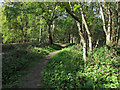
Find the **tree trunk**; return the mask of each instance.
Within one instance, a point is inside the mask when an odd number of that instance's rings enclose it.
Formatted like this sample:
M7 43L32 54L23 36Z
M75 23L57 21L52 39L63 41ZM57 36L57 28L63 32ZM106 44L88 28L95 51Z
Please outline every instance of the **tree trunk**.
M103 28L106 35L106 45L109 45L111 40L111 26L112 21L111 18L112 20L111 16L111 11L110 10L106 5L104 1L104 6L108 15L108 30L106 27L105 18L103 12L102 6L100 0L99 3L102 19L103 21Z
M83 54L84 62L86 63L87 50L86 44L86 40L83 40Z
M111 40L111 28L112 24L111 26L112 22L111 14L110 10L106 10L108 11L108 18L109 16L108 20L109 18L108 23L108 30L106 34L107 35L107 39L106 43L108 46Z
M73 43L73 36L74 35L70 34L70 43Z
M82 16L82 20L84 24L88 35L89 42L89 46L91 53L92 51L92 37L89 29L85 18L84 13L82 8L80 8Z
M39 37L39 41L41 44L41 42L42 30L41 26L40 25Z
M95 49L96 47L97 49L99 42L99 38L96 43Z
M83 35L80 22L79 18L72 12L68 9L65 7L66 10L76 21L79 32L79 36L80 35L83 46L83 58L86 66L86 62L87 52L87 48L86 44L87 46L86 41Z
M111 35L110 31L106 33L106 45L109 45L111 40Z
M70 42L70 34L69 32L68 38L69 44Z
M86 41L84 37L83 38L83 33L81 31L81 26L79 22L77 21L76 20L78 28L80 37L81 37L81 41L83 45L83 58L85 63L86 63L87 51Z
M112 31L111 36L111 41L114 42L116 41L116 32L117 30L115 28L115 18L114 17L115 15L113 13L112 18L112 29L111 33Z
M77 44L76 43L76 40L74 36L73 38L73 43Z
M49 43L52 44L53 44L53 42L51 32L51 25L48 25L48 29L49 39Z
M41 44L41 40L42 32L41 23L40 25L39 36L39 41ZM42 19L42 17L40 17L40 22Z
M117 34L117 44L119 42L120 36L120 0L118 3L118 10L117 8L118 16L118 21Z

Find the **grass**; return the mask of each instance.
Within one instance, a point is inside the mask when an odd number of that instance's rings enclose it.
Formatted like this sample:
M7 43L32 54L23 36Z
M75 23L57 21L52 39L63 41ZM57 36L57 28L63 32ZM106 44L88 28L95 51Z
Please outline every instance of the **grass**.
M75 88L90 88L94 89L101 88L120 88L120 78L119 74L120 64L120 57L116 52L114 49L107 50L107 48L106 47L102 47L94 50L93 53L93 54L88 53L87 64L88 65L84 66L84 62L82 56L82 48L78 45L74 45L76 46L69 47L62 50L50 59L45 68L43 75L44 84L48 87L46 88L54 88L61 89L68 88L66 89Z
M18 84L18 78L20 78L20 77L25 75L26 74L25 71L30 69L31 68L38 62L48 54L51 52L53 52L59 49L61 49L61 47L56 45L49 45L45 44L47 45L34 44L30 45L31 44L25 45L26 44L22 44L18 45L7 45L3 46L3 52L4 54L2 56L2 78L3 88L16 88L18 87L17 82Z

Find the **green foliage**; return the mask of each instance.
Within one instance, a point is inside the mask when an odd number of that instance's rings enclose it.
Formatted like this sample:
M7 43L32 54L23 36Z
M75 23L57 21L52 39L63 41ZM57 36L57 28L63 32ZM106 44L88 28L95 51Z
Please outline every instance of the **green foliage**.
M35 63L39 62L43 57L51 52L55 51L57 49L62 49L59 46L55 45L47 46L49 45L43 45L45 46L41 45L40 47L37 47L37 44L29 45L22 44L20 45L7 45L3 46L4 50L3 52L4 54L2 56L2 78L3 88L10 88L17 87L17 85L18 81L17 81L19 77L24 75L25 73L23 71L30 68L32 64L33 65Z
M82 57L81 59L82 55L83 54L77 51L79 50L81 51L82 49L78 47L72 47L70 48L66 48L62 50L57 54L50 59L47 66L46 66L43 76L43 80L44 78L45 84L48 84L46 85L54 87L59 88L65 88L74 87L77 85L74 83L76 76L75 72L80 69L83 69L83 64L84 66L83 62ZM75 49L76 51L76 52L74 51ZM74 54L74 55L71 54L75 53ZM81 60L81 62L78 61ZM80 55L81 57L79 57ZM81 68L80 66L81 64Z
M107 50L107 47L101 47L101 48L94 51L92 57L90 55L87 61L87 64L86 73L91 72L91 74L90 74L92 79L94 79L95 84L96 82L95 87L106 88L118 88L119 86L119 80L118 78L119 74L118 69L119 71L120 61L119 62L120 58L117 54L115 50L116 49L113 49Z
M82 6L79 4L80 5L75 4L74 5L73 11L77 11L77 9L78 9Z
M6 88L11 87L12 84L13 85L15 83L17 78L21 75L21 71L25 69L30 64L33 62L37 61L45 55L45 53L44 55L42 51L41 53L43 54L40 54L34 51L33 53L33 51L29 52L28 51L23 49L24 50L12 50L11 52L4 54L3 53L2 61L3 59L2 64L3 64L2 67L3 67L2 71L3 75L2 73L3 77L2 80L3 86L4 88L4 84ZM10 85L11 86L8 86L6 85Z
M106 50L106 47L101 47L100 49L94 50L93 54L88 54L87 63L86 61L87 65L85 67L84 64L82 57L82 48L78 46L71 46L73 47L66 48L61 51L49 60L43 74L43 79L45 84L51 88L52 87L61 89L64 88L118 88L120 82L118 69L120 65L120 61L119 63L120 58L118 55L117 57L114 49L108 50Z

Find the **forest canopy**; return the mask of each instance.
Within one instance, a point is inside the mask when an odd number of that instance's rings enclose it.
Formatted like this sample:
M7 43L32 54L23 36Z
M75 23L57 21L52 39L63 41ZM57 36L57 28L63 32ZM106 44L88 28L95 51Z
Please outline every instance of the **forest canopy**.
M61 46L64 43L66 48L62 50L53 57L47 65L44 71L43 77L44 81L48 82L47 85L49 86L53 85L53 87L58 87L60 88L65 86L67 87L71 86L72 87L85 87L91 85L90 87L95 87L93 88L99 87L106 88L104 87L112 88L110 87L117 88L120 86L119 74L120 74L119 70L120 62L120 5L120 1L113 2L109 2L103 1L98 0L98 2L80 2L80 0L76 2L72 2L68 0L68 2L59 2L61 1L53 2L6 2L2 3L1 12L0 16L2 25L1 23L0 27L3 29L0 33L2 36L2 41L3 47L7 51L6 47L9 49L14 48L13 53L7 55L9 56L16 55L12 60L18 64L18 68L24 67L20 64L19 59L15 59L20 56L19 55L23 55L22 60L25 65L24 59L26 59L27 64L30 60L23 56L25 55L23 54L28 53L28 58L29 56L31 63L34 57L42 57L47 54L59 49L65 48ZM32 44L25 50L19 52L20 48L15 48L11 44L23 44L23 46L27 44ZM11 76L14 71L13 69L10 73L8 68L4 68L4 84L9 81L7 75L7 69ZM109 72L102 72L101 69L103 68ZM66 82L72 83L74 84L65 84ZM31 52L34 53L32 58L30 58L32 56ZM86 82L89 77L90 81ZM51 65L55 67L51 69ZM58 68L62 68L59 72ZM115 79L110 78L115 76ZM69 65L73 66L71 69ZM52 71L55 69L56 73ZM18 56L14 53L18 53ZM103 73L100 76L99 73ZM65 79L59 79L60 77ZM80 81L83 84L79 84ZM11 45L9 48L9 43ZM90 83L92 79L92 84ZM6 46L4 45L8 45L8 47ZM6 65L6 61L5 63L4 65ZM17 68L16 66L15 64L15 68ZM75 69L75 73L73 72ZM91 77L90 79L89 74ZM49 76L52 75L52 77ZM4 58L5 60L5 55ZM60 83L65 83L63 84Z
M106 45L110 46L111 44L114 45L118 44L120 35L120 29L119 25L120 21L119 14L120 16L119 9L119 2L93 2L89 3L85 2L72 2L68 1L70 2L7 2L3 3L2 8L2 38L3 38L2 42L5 43L13 43L30 42L37 41L41 43L48 43L53 44L54 42L71 43L79 44L80 43L83 45L84 49L84 58L86 58L86 48L88 45L91 52L92 52L93 47L101 46L106 44Z

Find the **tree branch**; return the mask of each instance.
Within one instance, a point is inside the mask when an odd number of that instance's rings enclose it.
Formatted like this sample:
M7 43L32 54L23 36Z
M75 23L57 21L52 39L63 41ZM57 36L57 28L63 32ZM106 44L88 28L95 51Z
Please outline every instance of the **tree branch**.
M80 23L80 20L79 19L75 14L65 7L66 11L76 20Z

